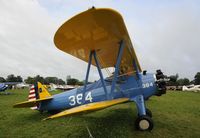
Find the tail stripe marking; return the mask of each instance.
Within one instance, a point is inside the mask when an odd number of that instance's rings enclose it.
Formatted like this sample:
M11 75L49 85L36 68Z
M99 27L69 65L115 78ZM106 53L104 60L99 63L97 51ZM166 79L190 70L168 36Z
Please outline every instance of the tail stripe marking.
M29 92L28 101L32 101L36 100L36 96L35 89L34 85L32 85ZM31 107L31 109L36 110L37 108L37 106L33 106L35 107Z
M29 95L35 94L35 92L30 92Z
M37 98L34 96L29 96L29 100L30 99L36 98L35 99Z
M35 92L34 88L33 90L31 89L29 93L34 93L32 92L36 93Z

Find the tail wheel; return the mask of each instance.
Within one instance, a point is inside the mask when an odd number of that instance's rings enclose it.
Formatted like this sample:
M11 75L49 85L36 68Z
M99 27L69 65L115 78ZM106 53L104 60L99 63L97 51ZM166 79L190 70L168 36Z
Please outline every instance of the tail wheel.
M140 116L136 119L135 124L135 125L138 130L145 131L150 130L148 131L152 130L154 125L153 124L153 120L151 119L152 118L146 115L143 116Z

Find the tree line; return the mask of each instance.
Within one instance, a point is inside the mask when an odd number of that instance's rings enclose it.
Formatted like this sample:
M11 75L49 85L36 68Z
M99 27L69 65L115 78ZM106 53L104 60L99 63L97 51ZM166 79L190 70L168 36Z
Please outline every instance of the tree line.
M0 82L23 82L23 78L20 76L16 76L12 74L10 75L8 75L7 78L1 77L0 78Z
M43 77L39 75L37 75L33 77L28 76L25 80L24 78L24 82L28 84L33 84L39 81L40 82L43 84L46 84L47 85L51 83L62 85L66 84L71 85L83 85L84 83L84 81L79 81L78 79L72 78L68 78L66 81L66 82L63 80L59 78L55 77ZM4 77L0 77L0 83L7 82L23 82L23 78L20 76L16 76L12 74L10 75L8 75L5 79Z
M71 77L66 79L66 82L63 80L56 77L43 77L39 75L34 76L36 77L30 77L30 76L25 79L24 82L29 84L33 84L39 81L40 82L47 85L51 83L62 85L64 84L73 85L83 85L84 83L84 81L81 81L75 78L71 78ZM192 81L191 81L187 78L179 78L179 76L178 74L174 75L172 75L169 77L170 79L168 83L166 84L169 86L180 86L193 84L198 85L200 85L200 72L197 72ZM0 83L5 82L23 82L23 78L20 76L16 76L12 74L10 76L9 74L6 78L0 77Z
M195 76L194 75L194 79L190 81L188 78L179 78L179 75L178 74L174 75L172 75L169 77L170 79L168 83L166 84L169 86L178 86L189 85L193 84L198 85L200 85L200 72L197 72Z

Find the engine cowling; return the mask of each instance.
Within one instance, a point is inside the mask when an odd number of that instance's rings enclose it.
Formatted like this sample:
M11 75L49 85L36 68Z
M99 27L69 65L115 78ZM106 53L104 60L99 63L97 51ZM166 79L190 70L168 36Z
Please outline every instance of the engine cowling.
M166 82L168 81L167 76L166 77L160 69L158 70L156 70L156 75L155 73L156 77L156 82L158 89L158 90L155 95L160 96L161 96L161 95L166 93Z

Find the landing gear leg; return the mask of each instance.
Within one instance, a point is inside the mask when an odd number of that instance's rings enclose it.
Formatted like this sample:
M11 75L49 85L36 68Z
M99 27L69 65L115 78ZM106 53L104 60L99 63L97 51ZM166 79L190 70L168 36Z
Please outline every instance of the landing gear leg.
M138 114L138 117L135 122L135 126L137 129L142 131L151 130L153 129L153 120L151 118L152 115L151 112L148 111L151 111L145 108L144 99L143 95L139 95L137 96L132 99L136 104L139 116Z
M146 115L152 118L152 114L151 109L150 111L147 107L146 110ZM138 116L141 116L139 114L138 112Z
M151 109L150 111L147 107L146 110L146 115L152 118L152 114Z

